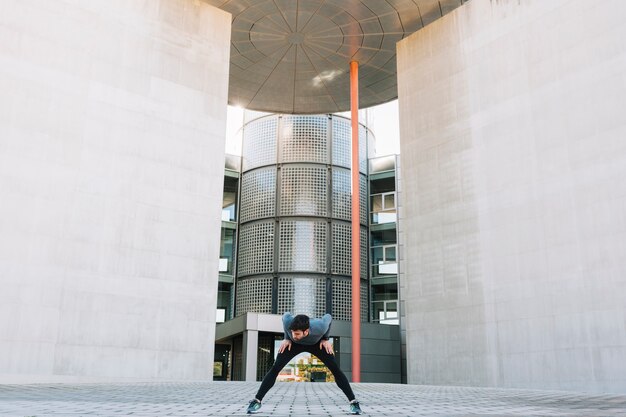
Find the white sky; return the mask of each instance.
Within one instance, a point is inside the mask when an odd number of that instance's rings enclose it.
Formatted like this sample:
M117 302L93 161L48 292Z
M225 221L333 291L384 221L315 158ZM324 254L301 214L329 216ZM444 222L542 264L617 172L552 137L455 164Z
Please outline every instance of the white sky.
M376 156L381 156L393 154L399 154L400 150L399 145L399 127L398 104L398 100L396 100L380 105L368 109L369 113L367 122L368 126L373 132L376 138Z
M398 104L396 99L394 101L359 111L360 122L366 124L374 134L376 138L376 147L375 156L381 156L399 153L399 135ZM226 152L230 154L241 155L241 136L240 129L243 123L244 114L244 110L238 107L228 106L227 131ZM350 118L350 112L340 113L340 114Z

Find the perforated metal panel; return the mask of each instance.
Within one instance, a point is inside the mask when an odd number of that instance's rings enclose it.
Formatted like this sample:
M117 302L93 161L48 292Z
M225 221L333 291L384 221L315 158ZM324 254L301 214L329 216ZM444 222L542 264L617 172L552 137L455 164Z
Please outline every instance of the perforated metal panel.
M332 217L345 220L350 221L351 217L351 185L350 172L351 171L339 168L333 168L332 173Z
M310 162L329 163L327 142L328 118L325 116L283 116L281 122L281 144L280 148L281 162Z
M273 272L274 234L274 221L269 222L262 222L243 225L240 228L238 263L238 276L242 276L261 273Z
M351 275L351 227L349 224L339 223L332 223L332 248L331 271L332 274L343 275Z
M248 312L271 313L272 297L272 276L267 277L253 277L237 281L237 302L236 315L239 316Z
M341 118L333 117L332 122L332 164L348 168L350 168L351 164L351 121Z
M360 173L367 174L368 163L367 162L367 129L363 126L359 124L359 169Z
M335 117L332 119L332 164L348 168L351 167L351 120ZM360 173L367 174L367 149L368 133L366 128L359 124L359 169Z
M318 272L325 273L327 260L326 250L327 238L327 223L323 221L300 220L296 221L286 220L282 220L280 224L279 257L279 271L285 271Z
M352 304L351 293L352 295L351 285L352 285L350 280L337 279L332 281L332 315L334 319L341 320L352 320L352 314L351 310ZM368 322L367 285L364 281L361 281L360 290L360 308L361 322Z
M332 280L332 315L334 319L341 320L351 320L351 280Z
M360 230L360 275L362 279L367 279L367 267L368 263L367 258L368 246L367 242L368 238L368 229L361 227Z
M332 172L332 217L345 220L351 220L351 178L350 171L339 168L334 168ZM367 204L368 200L367 195L367 180L364 175L360 175L359 181L360 185L360 192L359 196L360 206L360 222L363 226L367 224L367 215L368 209Z
M256 219L271 217L275 216L276 196L276 166L270 166L272 167L262 168L242 174L240 213L240 219L242 223Z
M246 135L244 170L241 194L238 277L237 300L237 315L249 311L270 312L272 296L272 273L278 273L277 306L279 312L289 311L317 316L324 315L326 306L326 277L314 274L330 274L339 276L333 278L333 308L339 316L334 317L349 320L351 315L350 280L343 280L351 275L351 225L350 120L332 117L332 166L329 174L329 116L316 116L282 116L278 123L276 118L256 120L248 124ZM361 277L367 279L367 180L364 174L366 165L362 163L359 181L360 205ZM359 155L361 162L366 161L367 138L366 129L361 126ZM362 285L363 317L367 318L367 285ZM276 242L279 248L276 256L274 250ZM276 228L275 216L279 216L279 222ZM328 216L334 219L329 226ZM261 295L251 294L258 289ZM274 156L278 151L278 162Z
M306 314L312 317L320 317L325 314L325 305L326 301L325 286L326 279L314 277L282 276L279 279L278 292L278 313L289 311L295 314Z
M361 281L360 290L361 294L360 295L360 316L361 322L368 322L368 287L366 281Z
M331 273L339 275L351 275L351 225L342 223L332 223L332 248ZM360 227L360 270L361 278L367 278L367 240L368 232L367 228Z
M277 161L277 133L278 115L260 119L247 124L244 129L244 137L242 150L243 168L244 172L250 169L264 165L275 164Z
M327 216L328 208L327 200L328 188L327 184L328 180L328 170L324 167L314 166L290 165L282 166L281 175L280 214L283 216L304 215L321 216Z
M332 216L337 219L348 220L352 219L352 205L351 184L350 171L339 168L334 168L332 174ZM359 207L360 221L362 225L367 225L367 179L364 175L360 175L359 180Z
M367 179L365 175L360 175L359 182L359 202L360 220L359 220L362 225L366 225L367 223L368 204L367 183Z

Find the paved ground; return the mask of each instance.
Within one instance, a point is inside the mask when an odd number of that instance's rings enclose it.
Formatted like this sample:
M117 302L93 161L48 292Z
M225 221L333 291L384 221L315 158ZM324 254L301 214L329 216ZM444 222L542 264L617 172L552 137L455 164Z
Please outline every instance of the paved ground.
M0 385L0 416L73 416L229 416L244 415L247 401L252 398L259 383L231 382L207 383L82 384ZM589 395L565 392L422 386L382 384L354 384L354 389L366 416L437 416L455 417L546 416L570 416L603 417L626 416L626 395ZM332 383L278 383L266 397L258 416L339 416L348 414L347 402L340 390Z

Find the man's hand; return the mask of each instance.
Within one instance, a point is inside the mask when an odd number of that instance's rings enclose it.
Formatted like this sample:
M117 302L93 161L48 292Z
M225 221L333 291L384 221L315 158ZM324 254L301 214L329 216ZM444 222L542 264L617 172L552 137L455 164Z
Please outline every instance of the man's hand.
M278 353L282 353L286 350L284 349L290 350L291 348L292 343L290 340L286 339L282 341L280 346L278 350Z
M333 347L331 342L328 340L321 340L320 344L320 348L321 350L325 350L328 354L334 355Z

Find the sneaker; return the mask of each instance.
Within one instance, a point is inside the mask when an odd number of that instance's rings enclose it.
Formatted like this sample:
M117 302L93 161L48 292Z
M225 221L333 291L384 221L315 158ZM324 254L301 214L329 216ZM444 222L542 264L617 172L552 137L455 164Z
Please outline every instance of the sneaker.
M261 403L259 400L255 399L254 399L250 401L247 410L247 414L252 414L257 412L261 407Z
M354 400L350 402L350 413L354 415L360 415L362 414L362 410L361 409L358 401Z

